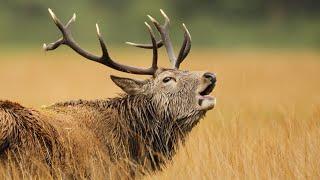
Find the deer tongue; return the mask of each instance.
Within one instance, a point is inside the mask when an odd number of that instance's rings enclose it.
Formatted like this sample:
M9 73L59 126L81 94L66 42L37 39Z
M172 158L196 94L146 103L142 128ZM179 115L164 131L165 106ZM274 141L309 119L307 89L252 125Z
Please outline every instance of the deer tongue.
M207 100L212 100L215 98L209 95L203 95L198 98L204 100L206 99Z

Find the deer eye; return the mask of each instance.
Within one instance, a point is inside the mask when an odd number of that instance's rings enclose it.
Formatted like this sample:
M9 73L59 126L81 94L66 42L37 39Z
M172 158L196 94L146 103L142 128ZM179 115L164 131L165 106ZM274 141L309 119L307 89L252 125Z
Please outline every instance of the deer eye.
M164 83L167 83L172 80L176 80L172 77L165 77L163 80Z

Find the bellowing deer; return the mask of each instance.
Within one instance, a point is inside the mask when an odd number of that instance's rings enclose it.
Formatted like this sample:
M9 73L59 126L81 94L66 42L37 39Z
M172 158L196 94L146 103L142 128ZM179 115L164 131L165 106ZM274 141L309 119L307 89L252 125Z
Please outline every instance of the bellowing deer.
M152 17L148 16L161 36L161 40L157 41L153 31L149 24L145 23L150 34L152 44L145 44L127 43L140 48L152 49L153 53L151 68L141 68L124 65L117 62L111 58L100 32L98 25L96 25L98 37L102 51L102 56L95 55L81 48L71 35L70 26L75 20L75 14L67 24L63 25L53 12L49 9L50 14L54 22L61 32L63 36L55 42L43 46L46 51L51 51L62 45L66 45L85 58L122 72L144 75L151 75L150 79L140 80L111 76L112 81L126 93L114 98L99 100L81 100L62 102L37 110L31 109L9 101L0 101L0 151L2 162L7 162L11 153L16 162L37 156L51 167L56 163L66 168L76 166L80 166L86 169L86 165L80 164L103 153L108 157L111 163L115 163L128 160L127 164L133 172L138 165L148 170L156 170L174 155L179 142L183 142L186 136L206 113L215 106L215 98L209 95L216 85L216 77L214 73L206 72L194 72L179 70L179 66L187 56L191 48L191 37L184 23L184 40L178 56L175 55L172 44L170 40L168 27L170 22L166 14L160 10L165 20L163 25ZM161 68L157 66L158 56L158 48L165 46L172 68ZM74 164L68 163L70 159Z

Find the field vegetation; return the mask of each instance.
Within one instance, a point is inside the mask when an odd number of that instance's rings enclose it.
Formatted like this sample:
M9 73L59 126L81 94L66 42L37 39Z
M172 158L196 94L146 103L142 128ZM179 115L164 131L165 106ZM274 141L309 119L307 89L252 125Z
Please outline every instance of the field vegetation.
M271 50L245 49L239 50L225 49L193 49L189 57L183 64L181 69L194 70L207 70L217 73L218 81L214 94L217 98L217 105L190 134L184 146L180 148L177 154L164 170L144 177L146 179L319 179L320 171L320 52L305 50ZM113 97L122 92L112 82L108 76L112 74L130 76L82 59L66 48L53 53L43 53L34 49L26 51L2 51L0 57L0 99L7 99L18 102L25 106L37 108L57 102L73 99L92 99ZM143 50L126 50L113 48L112 55L122 63L140 66L147 66L150 61L150 53ZM20 177L11 175L2 167L0 171L3 177ZM50 176L46 174L30 174L26 172L24 177L28 178L36 176ZM166 56L160 56L161 65L168 65ZM98 171L106 171L96 168L97 174L104 174Z

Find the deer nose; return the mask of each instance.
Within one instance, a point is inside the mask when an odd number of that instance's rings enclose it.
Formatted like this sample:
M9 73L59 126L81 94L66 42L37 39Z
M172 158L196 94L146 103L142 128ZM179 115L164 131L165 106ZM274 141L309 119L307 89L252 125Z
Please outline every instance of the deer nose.
M213 84L215 84L217 80L216 79L216 74L214 73L213 73L208 72L204 73L203 77L209 80L211 80L209 81Z

